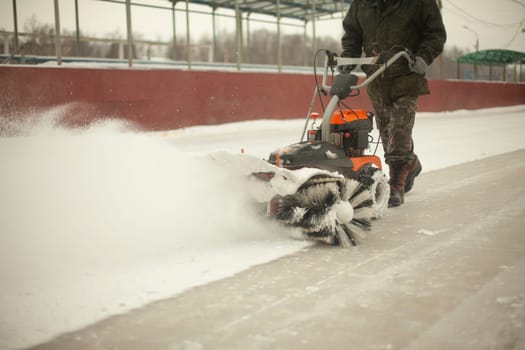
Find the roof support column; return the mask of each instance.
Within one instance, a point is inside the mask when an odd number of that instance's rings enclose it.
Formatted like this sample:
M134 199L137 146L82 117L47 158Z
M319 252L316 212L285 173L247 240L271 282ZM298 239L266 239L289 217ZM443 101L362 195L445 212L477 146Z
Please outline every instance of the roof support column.
M126 12L127 34L127 46L128 66L132 68L133 62L133 37L132 32L131 11L131 2L130 0L126 0Z
M308 52L307 37L307 20L305 20L303 26L303 57L304 63L303 61L304 66L308 66L308 64L310 56Z
M175 12L176 1L173 1L172 6L172 37L173 35L172 42L173 47L172 56L175 61L177 59L176 54L177 56L177 44L176 25L176 10Z
M17 54L19 51L18 31L17 9L17 5L16 0L13 0L13 12L14 32L14 46L13 55Z
M251 48L251 42L250 23L250 17L251 13L248 13L246 19L246 38L247 56L247 63L252 63Z
M236 50L237 62L237 70L240 71L241 65L241 63L243 59L243 50L242 43L243 45L242 32L242 15L239 6L239 0L235 0L236 25L236 38L237 46Z
M313 54L314 52L314 55L317 50L317 46L316 27L316 0L312 0L312 19L311 17L312 23L312 33L313 39L312 37L313 43L312 41Z
M281 15L280 0L276 0L276 5L277 25L277 58L278 72L282 72L282 55L281 34Z
M78 4L78 0L75 0L75 16L76 36L76 42L75 53L77 56L81 56L80 49L80 36L79 17Z
M215 7L213 7L212 12L212 62L215 62L216 60L217 44L216 25L216 12L217 8Z
M61 65L62 61L61 41L60 36L60 23L59 8L59 4L58 0L54 0L54 4L55 26L55 52L58 66L59 65Z
M186 0L185 4L186 4L185 8L186 16L186 35L187 53L187 57L188 69L191 70L191 46L190 29L189 8L189 0Z

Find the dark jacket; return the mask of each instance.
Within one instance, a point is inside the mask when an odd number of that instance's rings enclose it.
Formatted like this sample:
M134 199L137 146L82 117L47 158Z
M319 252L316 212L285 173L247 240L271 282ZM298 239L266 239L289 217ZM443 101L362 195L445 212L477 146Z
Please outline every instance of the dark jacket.
M396 51L406 48L415 56L421 56L429 66L442 51L447 37L440 11L435 0L354 0L343 21L343 26L345 33L342 39L343 57L360 57L364 53L366 57L391 50ZM429 93L427 80L424 75L417 74L410 71L406 60L402 59L388 69L380 79L376 79L368 88L368 93L372 98L380 96L387 102L391 102L402 96L417 96ZM371 73L371 68L362 67L366 73Z

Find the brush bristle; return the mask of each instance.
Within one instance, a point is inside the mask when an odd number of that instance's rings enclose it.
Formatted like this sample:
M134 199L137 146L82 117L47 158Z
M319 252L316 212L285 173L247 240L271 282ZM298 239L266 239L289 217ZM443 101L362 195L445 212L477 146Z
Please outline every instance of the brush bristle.
M316 176L303 184L295 194L278 197L278 205L274 214L275 218L285 224L302 228L305 235L313 239L340 244L343 248L355 245L357 241L366 238L366 231L370 229L373 211L371 207L373 203L371 194L363 184L355 180L342 180L338 177ZM344 206L342 202L350 203Z

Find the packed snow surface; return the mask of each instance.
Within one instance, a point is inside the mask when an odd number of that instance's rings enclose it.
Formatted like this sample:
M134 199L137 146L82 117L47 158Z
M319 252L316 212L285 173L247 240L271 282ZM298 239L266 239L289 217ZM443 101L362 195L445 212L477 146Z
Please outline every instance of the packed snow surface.
M130 131L115 121L94 125L87 129L64 130L56 126L56 117L64 107L39 112L31 123L9 126L23 132L22 136L0 137L0 157L2 164L0 175L0 285L0 344L2 349L15 349L43 342L61 333L79 328L111 315L122 313L150 302L175 295L189 288L229 276L247 268L298 251L309 244L288 231L264 220L252 200L252 193L243 179L247 170L235 162L242 150L246 157L262 159L275 149L298 141L303 127L303 120L274 121L264 120L216 126L190 128L157 133L141 133ZM441 113L418 113L415 132L416 151L423 162L423 170L428 171L525 148L525 105L505 108ZM422 230L420 234L435 234Z

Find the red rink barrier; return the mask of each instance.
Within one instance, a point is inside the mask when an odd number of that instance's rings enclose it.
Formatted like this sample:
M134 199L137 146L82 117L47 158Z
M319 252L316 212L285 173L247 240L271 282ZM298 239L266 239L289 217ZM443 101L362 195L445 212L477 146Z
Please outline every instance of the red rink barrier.
M68 124L84 125L100 119L114 118L123 119L133 122L142 130L166 130L197 125L207 125L255 119L278 119L301 118L305 116L314 90L314 80L311 74L198 71L164 69L122 69L21 66L0 66L0 117L21 118L30 110L68 104L63 120ZM462 109L474 109L525 104L525 84L494 82L452 81L431 81L430 86L433 94L420 98L419 110L433 112ZM363 90L360 95L347 101L352 107L370 110L371 106ZM314 109L320 111L318 100Z

